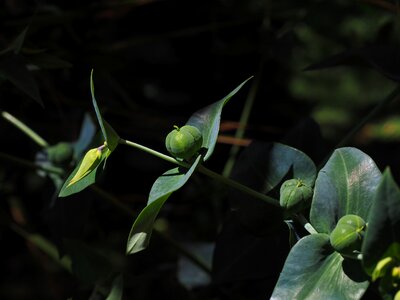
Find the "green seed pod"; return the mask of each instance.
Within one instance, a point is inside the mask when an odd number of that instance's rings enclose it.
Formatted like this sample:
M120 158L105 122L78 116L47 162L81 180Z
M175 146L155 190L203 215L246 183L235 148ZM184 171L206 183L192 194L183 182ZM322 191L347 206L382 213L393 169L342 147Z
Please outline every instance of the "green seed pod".
M313 194L313 189L305 184L300 180L296 179L285 180L280 189L280 206L284 208L289 211L294 212L302 210L309 202Z
M333 248L338 252L345 256L356 255L360 251L362 242L366 227L365 221L360 217L356 215L350 214L344 216L340 218L336 226L330 235L330 242Z
M60 165L64 164L67 164L72 160L74 151L72 146L69 143L63 142L58 143L58 144L51 146L46 149L48 156L49 161L54 162L52 163Z
M182 159L189 160L198 152L202 145L203 140L202 135L198 128L190 125L186 125L180 128L176 126L167 136L165 140L165 144L168 152L176 158Z

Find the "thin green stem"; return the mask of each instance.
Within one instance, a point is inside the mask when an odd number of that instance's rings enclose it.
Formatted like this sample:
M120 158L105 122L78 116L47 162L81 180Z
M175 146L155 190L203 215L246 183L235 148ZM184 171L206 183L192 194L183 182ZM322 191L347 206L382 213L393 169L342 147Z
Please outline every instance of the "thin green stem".
M30 128L21 121L4 110L1 114L3 118L12 124L23 132L41 147L44 148L49 146L48 142L45 140Z
M123 139L120 139L118 143L122 144L141 150L157 157L164 160L177 165L185 167L190 167L188 164L178 161L174 158L157 151L137 143Z
M199 172L227 185L243 192L254 197L263 201L276 207L280 207L279 202L275 199L266 195L256 191L246 186L241 184L238 182L223 176L210 170L207 168L201 165L199 165L197 169Z
M245 104L242 111L239 122L239 126L237 129L234 137L237 139L241 139L244 137L246 126L250 117L250 114L252 110L260 82L260 78L262 77L263 67L264 64L263 59L260 65L260 69L253 83L246 99ZM222 175L226 177L229 177L231 173L241 146L234 144L230 149L228 156L228 158L223 170Z
M374 117L387 105L399 99L400 93L400 85L399 85L385 98L378 103L359 123L354 126L350 132L338 142L334 148L335 149L342 147L348 144L349 142L356 133L366 124ZM319 164L319 168L321 168L326 162L329 158L330 154Z
M6 153L0 152L0 160L8 161L8 162L32 169L38 169L42 170L46 172L60 175L64 175L65 174L63 170L59 168L55 167L47 166L40 165L30 161L11 155Z
M218 181L232 187L237 189L252 196L277 207L279 207L279 202L273 198L258 192L252 189L233 180L216 173L201 165L198 165L197 171ZM188 168L191 166L186 163L178 161L172 157L166 155L154 150L144 146L124 139L120 139L120 143L142 150L146 152L162 159L169 162Z

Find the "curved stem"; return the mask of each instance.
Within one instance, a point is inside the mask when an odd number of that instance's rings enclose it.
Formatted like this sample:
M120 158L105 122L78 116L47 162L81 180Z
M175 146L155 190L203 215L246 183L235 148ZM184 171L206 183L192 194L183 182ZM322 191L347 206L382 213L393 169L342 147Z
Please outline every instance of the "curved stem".
M199 165L196 170L203 174L212 178L220 182L237 189L252 196L277 207L279 207L279 202L275 199L252 189L233 180L216 173L201 165ZM139 149L162 159L169 162L188 168L190 168L189 164L179 161L174 158L144 146L124 139L120 139L120 143Z
M63 176L65 174L63 170L59 168L55 167L40 165L35 163L28 160L23 159L6 153L0 152L0 160L4 160L18 165L32 169L39 169L44 171L50 173L61 175Z
M280 207L279 202L275 199L266 195L256 191L246 186L241 184L238 182L223 176L210 170L207 168L201 165L199 165L197 169L201 173L219 181L227 185L243 192L254 197L263 201L276 207Z
M41 147L44 148L49 146L48 142L45 140L30 128L21 121L4 110L1 114L4 119L8 121L16 127L22 131L28 136Z

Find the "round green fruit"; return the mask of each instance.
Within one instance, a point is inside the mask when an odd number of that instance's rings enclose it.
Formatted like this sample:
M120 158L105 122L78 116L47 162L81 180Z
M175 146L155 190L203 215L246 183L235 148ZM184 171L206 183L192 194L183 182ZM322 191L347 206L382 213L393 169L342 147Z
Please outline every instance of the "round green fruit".
M284 208L289 211L298 211L306 207L313 194L313 189L305 184L300 180L296 179L291 179L286 181L281 185L280 192L280 206Z
M366 223L362 218L358 216L353 214L349 214L344 216L340 218L336 226L330 235L330 242L333 248L338 252L345 255L353 255L360 251L362 242L366 227Z
M202 145L203 140L202 135L199 129L190 125L186 125L180 128L176 126L167 136L165 140L166 150L167 148L168 152L176 158L183 159L189 161L200 149Z

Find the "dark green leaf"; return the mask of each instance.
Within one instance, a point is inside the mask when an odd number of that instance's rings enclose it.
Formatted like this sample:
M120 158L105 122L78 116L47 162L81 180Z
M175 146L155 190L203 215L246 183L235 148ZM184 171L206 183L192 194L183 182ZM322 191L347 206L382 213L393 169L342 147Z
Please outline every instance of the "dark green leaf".
M363 274L361 266L358 261L344 261L343 257L331 249L329 241L329 236L325 234L313 234L303 238L294 246L290 252L273 293L271 299L276 300L308 300L333 299L337 300L354 299L360 299L368 287L368 282Z
M301 179L307 186L313 187L316 176L316 167L312 160L302 152L294 148L278 143L253 142L240 155L234 167L232 174L233 179L259 192L266 194L274 189L284 179L294 178ZM229 197L232 209L237 213L238 217L245 226L259 233L271 230L273 224L282 220L281 209L272 207L266 203L233 189Z
M242 83L222 99L197 111L191 116L186 124L194 126L199 129L203 136L203 142L202 147L208 149L204 156L204 162L210 157L213 152L217 139L219 131L222 110L224 106L242 87L246 82L252 78L252 76Z
M101 279L105 279L112 273L113 269L112 263L105 253L100 252L97 248L88 245L79 240L66 239L64 242L64 246L67 253L71 256L72 262L72 270L75 276L79 279L86 283L94 283Z
M189 169L184 169L179 167L169 170L159 177L154 183L151 189L147 205L141 212L135 221L132 227L128 238L127 247L127 254L132 254L140 251L144 249L148 246L150 240L154 222L161 208L165 202L173 192L181 188L188 180L201 160L201 156L198 157Z
M368 226L362 248L364 268L370 274L371 274L376 265L385 255L391 245L395 243L400 243L400 191L398 186L394 180L389 169L386 169L382 177L382 179L374 196L374 202L372 206L370 216L368 220Z
M0 58L0 77L3 77L8 80L13 84L20 90L25 93L42 106L43 106L43 102L40 95L39 89L34 78L31 73L26 67L26 63L23 57L15 54L11 54Z
M381 177L381 173L372 159L367 155L358 149L350 147L336 149L322 170L320 170L315 184L314 193L310 214L310 222L319 233L330 233L334 228L338 220L343 216L349 214L354 214L359 216L365 220L368 220L369 211L373 201L373 197Z

